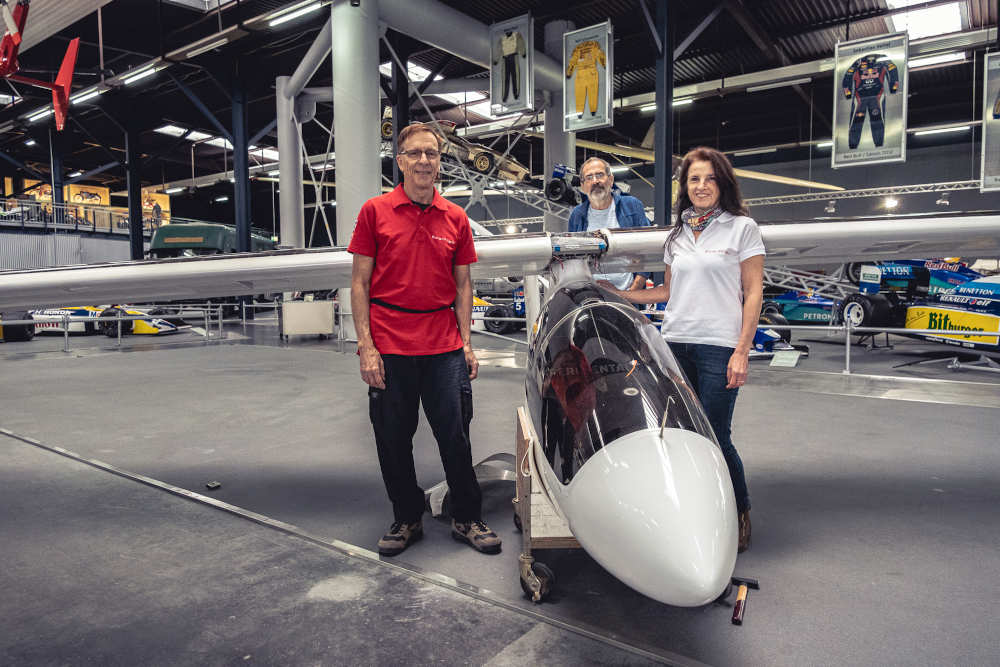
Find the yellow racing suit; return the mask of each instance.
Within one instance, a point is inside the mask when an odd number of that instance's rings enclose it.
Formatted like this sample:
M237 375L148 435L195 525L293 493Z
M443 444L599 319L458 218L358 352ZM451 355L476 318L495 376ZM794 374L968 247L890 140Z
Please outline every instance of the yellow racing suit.
M575 88L576 110L581 117L589 94L589 107L591 116L595 115L598 104L599 76L598 64L606 69L606 57L598 42L593 40L589 40L580 43L573 50L566 72L568 80L576 72Z

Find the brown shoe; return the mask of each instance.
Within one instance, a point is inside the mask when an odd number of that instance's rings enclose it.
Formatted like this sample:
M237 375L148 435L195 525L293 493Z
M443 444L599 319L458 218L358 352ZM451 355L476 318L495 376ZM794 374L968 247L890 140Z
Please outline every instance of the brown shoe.
M739 533L738 544L738 553L742 553L748 549L751 541L751 522L749 516L749 510L746 510L738 514Z
M481 519L465 523L460 523L453 520L452 525L452 536L455 540L465 542L482 553L495 554L501 552L501 540Z
M394 556L402 552L409 546L423 537L422 522L418 520L417 522L409 523L397 521L393 523L389 531L378 541L378 550L381 555L390 556Z

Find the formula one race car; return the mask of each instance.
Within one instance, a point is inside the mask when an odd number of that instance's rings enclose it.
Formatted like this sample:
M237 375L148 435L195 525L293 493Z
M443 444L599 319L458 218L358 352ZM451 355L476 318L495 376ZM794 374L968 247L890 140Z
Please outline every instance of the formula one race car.
M836 301L813 294L811 290L805 291L788 290L782 293L766 297L762 307L762 313L780 315L791 324L827 324L836 319Z
M168 317L163 309L141 310L126 306L112 305L110 306L76 306L30 311L31 318L35 320L34 333L65 333L67 326L69 332L88 334L102 333L110 337L118 336L118 320L97 318L142 317L138 319L121 319L121 334L154 335L175 333L191 326L177 317Z
M929 295L929 271L917 271L918 279L906 282L905 289L880 289L886 282L880 278L880 267L867 265L863 268L862 293L849 295L839 307L841 317L853 326L892 327L911 329L938 329L951 332L983 332L979 335L972 333L912 334L916 337L972 349L1000 350L997 336L982 335L988 333L1000 333L1000 275L971 280L949 290Z
M473 305L473 313L487 317L506 318L525 318L524 286L513 291L513 302L509 304L492 303L476 296ZM496 334L507 334L516 332L525 327L525 322L489 320L474 320L473 328L477 330L484 330Z

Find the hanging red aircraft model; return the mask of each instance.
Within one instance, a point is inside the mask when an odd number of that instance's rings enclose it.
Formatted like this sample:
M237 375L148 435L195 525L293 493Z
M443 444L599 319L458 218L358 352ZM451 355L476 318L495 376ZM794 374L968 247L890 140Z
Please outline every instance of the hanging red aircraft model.
M57 130L63 130L68 108L73 75L79 48L79 38L75 38L70 42L54 82L47 82L18 75L19 67L17 57L28 12L30 0L18 0L12 13L8 0L0 0L0 10L7 30L0 43L0 75L9 80L52 90L53 108Z

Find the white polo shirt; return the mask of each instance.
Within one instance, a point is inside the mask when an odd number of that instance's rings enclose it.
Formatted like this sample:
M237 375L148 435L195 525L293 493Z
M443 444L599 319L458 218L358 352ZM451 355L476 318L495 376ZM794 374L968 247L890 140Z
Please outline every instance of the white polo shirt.
M689 226L685 224L664 255L664 261L670 268L670 293L661 330L666 341L715 345L733 348L737 346L742 325L743 294L740 267L741 262L753 256L766 254L758 226L752 218L724 213L709 225L696 240Z

